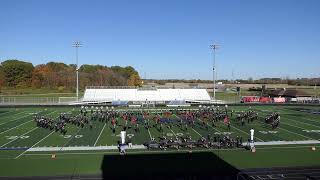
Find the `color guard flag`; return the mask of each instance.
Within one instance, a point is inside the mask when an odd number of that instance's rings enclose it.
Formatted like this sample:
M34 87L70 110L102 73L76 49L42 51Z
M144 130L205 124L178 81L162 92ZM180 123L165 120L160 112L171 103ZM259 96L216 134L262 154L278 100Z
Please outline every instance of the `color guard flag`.
M135 124L137 120L134 116L132 117L131 118L131 122Z
M228 124L229 122L229 120L227 116L225 116L224 121L225 124Z

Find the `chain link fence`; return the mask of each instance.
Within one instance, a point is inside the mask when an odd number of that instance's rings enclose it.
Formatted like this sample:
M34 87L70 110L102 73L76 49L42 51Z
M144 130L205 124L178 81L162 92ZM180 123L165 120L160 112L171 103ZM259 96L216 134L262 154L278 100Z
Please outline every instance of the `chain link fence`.
M0 96L0 105L66 105L77 102L77 98L75 97L43 97L25 96Z

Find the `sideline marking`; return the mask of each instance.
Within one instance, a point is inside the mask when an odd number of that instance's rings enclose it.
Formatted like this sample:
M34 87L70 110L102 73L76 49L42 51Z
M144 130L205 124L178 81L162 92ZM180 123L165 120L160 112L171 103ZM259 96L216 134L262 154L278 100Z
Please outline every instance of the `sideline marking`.
M116 151L102 151L100 152L82 152L58 153L56 154L63 155L75 155L80 154L78 155L95 154L109 154L107 153L113 154L117 154L120 152ZM274 146L272 147L263 147L259 148L259 146L255 147L258 149L270 150L277 149L297 149L308 148L311 146L297 146L279 147ZM192 151L194 152L207 152L224 151L246 151L242 148L236 148L234 149L206 149L200 150L202 149L194 150ZM173 153L178 152L175 150L171 150L167 151L159 150L161 151L156 150L150 151L146 150L144 151L137 151L127 152L127 154L131 154L148 153ZM24 154L24 156L45 156L52 155L49 153L30 153L28 154ZM180 149L179 152L189 152L189 150ZM45 152L49 152L47 151L42 151ZM33 151L29 151L27 152L31 152ZM89 151L91 150L86 150Z

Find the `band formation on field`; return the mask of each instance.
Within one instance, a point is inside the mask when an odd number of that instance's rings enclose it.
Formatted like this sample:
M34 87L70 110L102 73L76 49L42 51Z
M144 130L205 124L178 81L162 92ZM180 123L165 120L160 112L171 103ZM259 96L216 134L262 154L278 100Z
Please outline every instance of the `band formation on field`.
M35 108L7 108L2 110L1 115L2 120L0 126L0 149L5 150L24 150L23 154L18 154L16 158L33 151L57 151L80 150L121 150L124 145L127 151L134 151L139 149L144 151L155 150L169 150L231 149L244 148L252 149L256 145L314 144L318 144L320 137L320 123L317 119L319 115L316 108L308 107L309 111L304 107L283 106L279 107L269 106L200 106L196 108L183 108L125 109L102 106L81 106L83 107Z

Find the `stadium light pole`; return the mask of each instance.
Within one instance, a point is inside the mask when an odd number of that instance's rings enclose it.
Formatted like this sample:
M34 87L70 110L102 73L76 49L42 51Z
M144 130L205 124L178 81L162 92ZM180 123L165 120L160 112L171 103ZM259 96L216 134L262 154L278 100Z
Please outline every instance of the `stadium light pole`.
M216 93L215 89L216 73L216 69L215 65L216 59L216 51L219 47L220 46L216 43L212 43L214 44L210 45L210 48L213 49L213 97L215 101L216 99L215 95Z
M78 60L78 48L81 47L82 47L82 45L80 41L75 41L72 46L75 47L76 51L76 90L77 102L79 99L79 75Z

